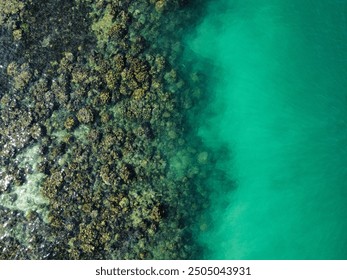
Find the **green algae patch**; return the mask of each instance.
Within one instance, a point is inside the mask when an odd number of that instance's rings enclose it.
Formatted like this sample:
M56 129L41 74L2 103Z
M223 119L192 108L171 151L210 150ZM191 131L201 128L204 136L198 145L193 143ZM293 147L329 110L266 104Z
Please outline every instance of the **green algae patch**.
M0 2L0 26L2 25L9 16L17 14L23 9L25 5L22 1L18 0L4 0Z
M98 40L98 45L100 48L108 42L110 37L111 28L113 27L114 17L112 13L112 9L110 4L108 4L103 12L103 14L101 18L97 21L92 24L91 28L95 33L96 36Z

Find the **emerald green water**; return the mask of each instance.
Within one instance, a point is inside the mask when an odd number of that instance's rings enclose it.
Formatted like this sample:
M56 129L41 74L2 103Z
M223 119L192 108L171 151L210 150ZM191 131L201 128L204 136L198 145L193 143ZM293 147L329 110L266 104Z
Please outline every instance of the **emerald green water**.
M211 77L207 90L214 99L199 117L199 133L210 148L217 149L225 144L230 152L230 159L219 163L215 166L227 172L228 181L221 178L211 178L207 183L211 191L211 206L206 214L208 221L198 234L198 239L208 249L205 258L222 259L347 259L347 51L347 1L328 0L314 1L262 0L224 1L218 0L209 4L206 17L192 36L188 38L190 48L203 60L213 65L203 70Z

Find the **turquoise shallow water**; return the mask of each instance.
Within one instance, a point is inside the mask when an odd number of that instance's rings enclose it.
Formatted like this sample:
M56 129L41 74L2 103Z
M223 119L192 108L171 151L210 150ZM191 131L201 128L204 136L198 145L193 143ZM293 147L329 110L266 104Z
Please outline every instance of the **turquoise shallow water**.
M211 190L211 206L208 211L208 223L198 235L200 242L208 249L205 258L222 259L347 259L347 89L347 1L334 0L310 1L264 0L224 1L218 0L209 4L205 18L191 36L187 39L189 47L204 61L214 66L202 70L211 78L207 90L214 99L199 117L199 133L209 147L216 150L225 145L230 152L230 159L217 164L227 175L228 180L213 177L208 183Z

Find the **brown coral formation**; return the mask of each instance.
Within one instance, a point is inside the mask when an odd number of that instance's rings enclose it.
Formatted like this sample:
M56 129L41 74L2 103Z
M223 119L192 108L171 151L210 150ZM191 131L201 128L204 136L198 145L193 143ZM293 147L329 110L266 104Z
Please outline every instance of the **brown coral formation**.
M195 217L189 209L199 210L199 201L203 201L203 192L194 190L194 182L200 164L206 164L208 157L191 146L185 137L186 126L183 111L187 104L195 102L186 83L195 83L184 76L176 66L181 51L179 47L180 25L181 20L191 20L190 12L181 8L181 1L145 1L77 0L56 8L55 1L4 1L0 5L0 25L13 19L21 20L19 26L9 28L9 40L21 41L20 51L26 55L21 60L14 56L2 71L8 84L1 96L1 117L3 129L0 133L0 163L8 177L8 188L0 188L0 195L10 195L15 183L22 186L31 174L39 173L36 186L45 202L30 210L30 219L24 215L28 210L20 210L21 216L17 222L25 224L34 219L37 229L34 240L28 241L13 235L0 241L0 258L111 259L182 259L195 257L198 249L191 236L189 225ZM57 9L50 20L61 26L62 33L49 33L48 22L42 23L43 18L33 12L37 4ZM39 145L37 163L23 169L15 159L34 145ZM77 16L70 18L64 14L69 24L59 22L54 16L59 17L65 12L62 8L69 9ZM88 18L79 29L79 22L73 22L82 15L89 14ZM93 34L81 38L80 33ZM11 211L0 207L0 212ZM0 228L0 235L7 231ZM177 154L185 155L177 160ZM176 18L179 10L181 19ZM31 250L23 250L30 245Z

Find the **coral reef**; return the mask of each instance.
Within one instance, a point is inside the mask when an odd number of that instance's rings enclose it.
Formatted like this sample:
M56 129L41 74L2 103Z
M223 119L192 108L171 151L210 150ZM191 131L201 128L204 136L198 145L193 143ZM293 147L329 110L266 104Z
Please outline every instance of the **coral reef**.
M204 191L195 187L196 182L203 181L205 175L197 170L209 160L209 154L194 147L184 133L189 129L185 117L185 111L195 100L188 85L198 84L178 67L178 59L182 54L179 40L182 33L181 21L193 21L189 9L183 9L182 1L135 1L87 0L65 1L14 1L5 0L0 2L0 27L4 35L4 48L12 42L17 47L0 55L4 62L0 70L0 114L1 120L0 147L0 259L183 259L196 257L199 249L193 240L190 225L204 203ZM30 197L40 197L39 202L29 200L23 209L19 206L21 186L33 191ZM23 153L37 146L37 152L23 161ZM176 155L183 155L178 161Z

